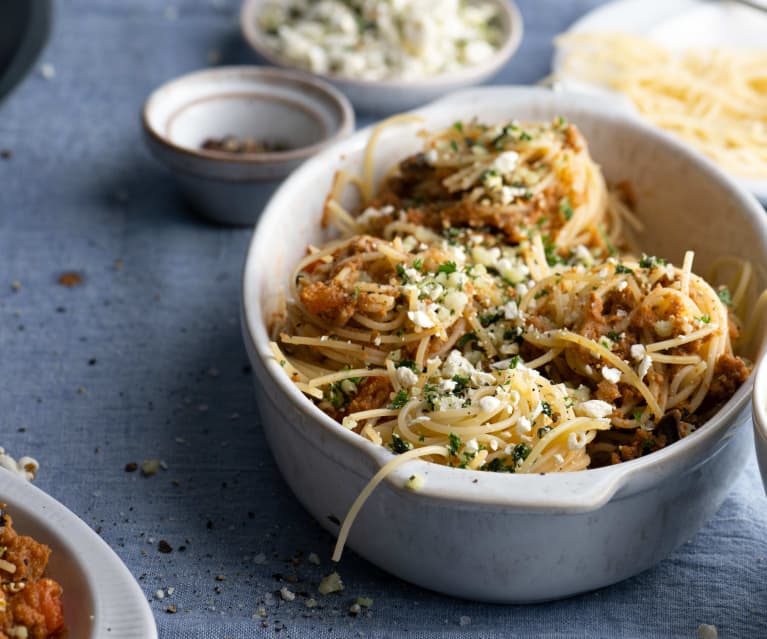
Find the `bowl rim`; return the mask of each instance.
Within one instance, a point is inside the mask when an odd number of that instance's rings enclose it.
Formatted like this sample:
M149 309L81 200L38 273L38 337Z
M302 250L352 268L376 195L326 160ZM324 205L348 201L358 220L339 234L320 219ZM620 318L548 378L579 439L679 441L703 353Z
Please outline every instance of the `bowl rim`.
M321 79L297 69L273 68L254 65L231 65L194 71L173 78L154 89L147 98L141 110L141 125L151 141L178 154L200 161L209 161L223 164L252 166L257 165L286 163L304 160L316 154L326 147L348 136L354 129L355 120L353 107L346 97L334 87ZM166 92L182 84L214 81L225 76L239 76L257 82L265 80L295 87L304 93L309 93L337 109L340 117L337 129L328 133L319 141L309 145L283 151L275 151L237 155L191 148L176 143L152 125L151 113Z
M415 472L430 474L429 480L418 492L419 498L429 498L454 505L511 508L540 512L587 512L599 509L635 477L640 490L643 481L653 483L666 473L689 468L692 457L708 459L720 449L730 430L740 425L734 420L748 405L754 382L752 374L730 400L702 427L675 444L646 456L611 466L569 473L523 474L493 473L452 468L417 459L409 461L388 475L385 482L392 488L404 491L403 480ZM253 290L257 265L261 231L270 217L279 215L278 206L282 197L322 163L335 165L339 158L361 150L369 136L375 124L363 129L308 161L284 182L266 205L254 230L244 263L241 295L243 332L255 373L260 368L294 406L332 439L339 439L354 448L377 468L394 458L389 451L350 431L321 411L296 388L268 350L269 335L264 324L258 286ZM511 86L488 86L469 89L450 94L412 112L425 117L453 104L472 103L492 99L532 99L545 96L547 100L569 100L577 103L578 108L637 132L683 157L705 177L714 180L733 197L744 217L752 220L752 228L767 246L767 218L756 199L740 187L712 161L667 133L641 121L589 95L561 92L539 87ZM481 477L482 492L471 489Z
M366 90L379 89L393 90L400 89L437 88L444 85L453 85L474 80L496 72L512 57L522 42L524 31L524 20L515 0L488 0L494 3L505 18L504 24L509 26L503 30L503 38L499 47L492 56L478 64L465 67L461 69L423 78L371 80L361 79L334 73L320 73L303 69L305 73L338 85L355 86ZM262 32L257 25L257 18L264 0L244 0L240 13L240 26L243 37L249 45L258 55L271 64L281 68L294 69L302 69L275 53L262 44L260 36Z

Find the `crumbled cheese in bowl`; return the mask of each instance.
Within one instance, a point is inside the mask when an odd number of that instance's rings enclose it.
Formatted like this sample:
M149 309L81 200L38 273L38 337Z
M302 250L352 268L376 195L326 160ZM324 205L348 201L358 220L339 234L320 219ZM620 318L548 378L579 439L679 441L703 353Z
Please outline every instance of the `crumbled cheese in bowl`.
M499 48L502 37L497 3L480 0L325 0L273 0L267 3L258 18L258 25L265 35L264 42L271 52L290 63L313 72L371 81L390 79L422 79L476 65L490 58Z

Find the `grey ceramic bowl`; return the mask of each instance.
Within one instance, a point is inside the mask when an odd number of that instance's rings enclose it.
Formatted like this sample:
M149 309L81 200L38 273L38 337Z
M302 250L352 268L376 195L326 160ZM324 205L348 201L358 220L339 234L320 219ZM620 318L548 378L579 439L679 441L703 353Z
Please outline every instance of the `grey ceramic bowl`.
M335 74L312 74L330 83L343 92L360 111L383 115L405 110L430 102L457 90L481 83L496 74L510 59L522 41L523 31L523 19L515 3L511 0L492 0L498 7L502 32L501 44L496 53L483 62L454 72L417 79L399 80L395 79L375 81L361 80ZM242 6L240 22L243 35L247 42L260 57L272 64L283 67L296 68L292 64L276 55L265 43L265 35L258 25L258 18L265 4L264 0L245 0Z
M414 460L393 471L365 503L351 530L347 545L374 564L408 581L452 595L484 601L521 603L555 599L609 585L648 569L689 538L716 512L753 449L749 403L752 385L750 378L708 423L684 439L655 453L612 466L571 473L520 475L461 470ZM757 201L711 162L674 139L591 97L532 88L489 87L467 90L418 110L425 122L387 129L376 144L375 169L378 178L395 162L420 148L421 141L413 134L420 128L436 129L477 116L481 121L547 120L559 115L578 125L610 183L629 180L637 197L637 213L647 226L638 239L645 251L680 263L686 249L695 249L695 271L705 273L721 254L735 254L754 263L760 290L767 285L767 219ZM305 164L285 182L265 209L254 234L245 267L243 286L243 326L246 345L252 363L263 427L278 466L296 496L321 525L336 535L339 529L329 515L342 520L353 501L376 471L392 457L390 452L343 427L322 412L298 391L270 352L268 323L279 309L293 268L310 244L317 245L327 238L319 224L323 199L337 168L359 175L370 130L361 131ZM422 489L415 494L404 486L414 472L426 478ZM291 234L282 233L284 211L294 216ZM755 343L744 353L755 360L761 348Z
M348 100L325 82L299 72L258 67L235 66L195 72L170 81L153 92L145 103L142 119L146 142L154 156L169 168L189 203L197 212L216 222L238 225L252 224L258 217L265 203L286 176L308 158L351 133L354 128L354 114ZM204 141L228 136L253 139L282 147L286 150L236 154L202 148Z

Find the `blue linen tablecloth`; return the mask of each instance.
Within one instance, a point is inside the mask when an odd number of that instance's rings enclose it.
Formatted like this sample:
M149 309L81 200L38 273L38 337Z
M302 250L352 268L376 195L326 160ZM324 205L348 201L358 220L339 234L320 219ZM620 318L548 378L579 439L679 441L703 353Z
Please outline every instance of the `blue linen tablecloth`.
M94 527L126 563L150 600L162 638L327 637L591 637L694 638L701 623L716 624L723 639L767 638L767 502L752 457L717 516L692 539L654 569L612 587L560 602L531 606L490 606L451 599L402 583L348 552L340 569L347 589L309 610L301 598L287 603L274 594L282 585L312 594L328 569L332 540L300 507L278 474L260 427L238 320L240 271L251 231L210 226L189 214L163 169L149 157L140 138L139 111L148 92L171 77L212 64L254 62L238 34L238 0L136 0L121 2L71 0L57 4L54 31L37 69L0 107L0 149L12 151L0 160L0 443L16 455L35 454L43 465L37 483ZM531 83L548 73L553 37L598 1L521 0L526 32L522 47L495 82ZM124 471L126 463L161 458L168 467L150 478ZM362 595L373 598L373 607L356 618L348 616L349 604ZM69 288L57 284L60 274L74 271L82 275L82 284ZM169 555L157 551L160 538L173 546ZM322 557L320 567L306 561L310 551ZM160 600L155 593L170 588L173 593Z

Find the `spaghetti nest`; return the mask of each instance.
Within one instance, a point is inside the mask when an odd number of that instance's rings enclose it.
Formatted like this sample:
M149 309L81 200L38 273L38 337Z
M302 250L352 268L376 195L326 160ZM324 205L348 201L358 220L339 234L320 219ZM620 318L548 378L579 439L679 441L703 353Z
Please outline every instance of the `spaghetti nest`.
M623 461L657 450L694 430L732 395L749 374L749 368L731 349L739 329L728 308L728 289L715 290L692 271L693 253L688 253L679 269L654 256L630 257L629 228L640 225L630 211L624 189L610 194L577 129L560 118L548 123L485 126L475 121L425 136L424 150L393 168L374 194L368 164L362 179L340 175L326 202L324 221L339 229L341 237L320 248L311 247L294 272L288 311L278 327L272 352L299 388L324 411L347 428L407 459L416 456L458 467L503 472L571 471ZM355 216L339 204L347 183L356 183L364 201ZM380 131L371 138L370 154Z

